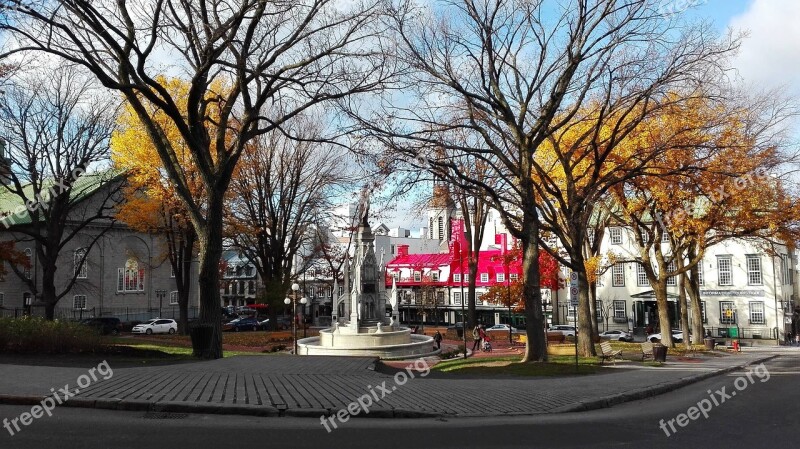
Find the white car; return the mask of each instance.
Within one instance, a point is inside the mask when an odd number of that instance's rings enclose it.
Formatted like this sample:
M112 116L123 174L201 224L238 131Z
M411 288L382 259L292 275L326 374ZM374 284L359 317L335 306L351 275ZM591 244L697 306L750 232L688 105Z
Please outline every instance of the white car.
M156 319L152 319L137 325L132 328L132 333L137 334L145 334L164 333L173 334L177 332L178 325L176 321L172 319L162 319L158 318Z
M672 329L671 334L672 332L672 337L674 342L679 343L683 342L684 338L683 332L678 329ZM661 333L655 333L647 336L647 340L653 343L660 342L662 337Z
M518 329L511 327L507 324L497 324L492 326L485 329L485 332L503 332L508 333L510 328L512 333L519 333Z
M551 326L548 330L548 332L561 332L565 336L569 337L573 337L577 334L576 327L569 325L557 325Z
M619 330L609 330L599 334L599 338L604 339L615 340L619 341L632 342L634 337L628 332Z

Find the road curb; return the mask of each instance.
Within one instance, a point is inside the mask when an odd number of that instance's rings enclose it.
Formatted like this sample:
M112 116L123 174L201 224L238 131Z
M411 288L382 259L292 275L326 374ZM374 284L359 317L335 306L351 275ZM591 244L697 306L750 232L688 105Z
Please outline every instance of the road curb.
M763 363L778 357L778 355L771 355L732 366L696 375L691 376L677 380L656 385L652 387L614 395L598 399L560 407L551 410L546 413L550 414L580 412L608 408L622 403L634 401L656 396L714 377L743 368L746 366Z

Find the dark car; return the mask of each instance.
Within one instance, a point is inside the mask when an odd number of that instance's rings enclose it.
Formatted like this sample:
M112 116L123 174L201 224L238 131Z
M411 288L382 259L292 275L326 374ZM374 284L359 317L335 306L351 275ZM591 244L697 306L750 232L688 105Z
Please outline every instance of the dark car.
M223 325L223 331L233 331L235 332L251 330L254 331L258 330L261 326L258 320L254 317L243 317L232 321Z
M120 319L111 317L103 317L99 318L89 318L81 320L80 324L92 327L98 330L101 335L119 335L122 330L122 324Z

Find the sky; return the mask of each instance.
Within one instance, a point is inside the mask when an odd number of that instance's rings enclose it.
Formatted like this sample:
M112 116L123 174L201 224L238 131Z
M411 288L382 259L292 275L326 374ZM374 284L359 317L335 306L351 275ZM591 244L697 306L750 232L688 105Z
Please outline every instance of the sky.
M751 89L778 89L788 94L800 97L800 24L800 0L652 0L659 2L659 6L676 14L684 14L691 20L709 20L721 34L731 30L735 32L743 31L749 34L742 44L739 52L731 63L739 82ZM424 225L423 217L414 217L403 204L398 204L393 215L385 218L384 223L391 228L400 227L415 230ZM793 135L800 135L800 131L795 131Z

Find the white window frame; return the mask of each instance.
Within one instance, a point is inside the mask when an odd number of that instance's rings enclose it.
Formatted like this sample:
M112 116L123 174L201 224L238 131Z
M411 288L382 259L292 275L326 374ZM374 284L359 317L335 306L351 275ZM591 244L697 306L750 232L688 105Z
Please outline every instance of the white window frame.
M25 255L28 260L28 266L24 268L23 273L25 278L29 280L32 279L33 260L33 256L31 248L27 248L23 251Z
M706 301L701 301L701 316L703 325L708 323L708 319L706 309L707 311L706 305Z
M622 236L622 229L618 227L610 227L609 230L609 238L610 244L615 245L620 245L623 243Z
M505 282L505 273L497 273L496 278L496 282L501 283Z
M520 276L516 273L510 273L509 276L509 280L512 282L518 281L519 277Z
M760 255L756 254L749 254L745 256L746 260L747 278L748 284L746 285L763 285L762 267Z
M600 323L603 319L603 311L602 313L603 307L603 300L595 300L595 311L597 319Z
M469 275L470 277L469 273L464 273L463 278L464 278L464 282L467 283L469 282Z
M648 280L644 266L640 263L636 263L637 271L637 287L646 287L650 285L649 280Z
M128 259L124 268L118 268L117 292L122 293L143 292L145 289L145 269L139 268L140 264L134 259ZM136 263L136 269L128 269L129 262L133 261Z
M626 300L613 300L613 319L626 319L627 317Z
M666 280L666 285L669 286L677 286L677 280L678 276L669 276ZM673 272L677 270L677 266L675 261L673 259L667 266L666 271L669 272Z
M719 305L720 309L720 318L719 320L721 325L733 325L737 324L737 317L736 306L733 301L720 301ZM731 310L733 315L728 319L726 311Z
M732 278L732 257L729 255L717 255L718 286L729 286L733 285Z
M698 285L700 286L704 286L705 285L704 280L704 272L703 261L700 261L697 266L698 281Z
M175 291L171 291L169 297L169 304L172 305L178 305L179 303L179 299L178 292L177 290Z
M87 300L86 295L74 295L73 298L73 310L86 310ZM82 303L82 307L78 305Z
M77 248L73 253L74 274L77 279L88 279L87 258L86 254L88 253L87 248Z
M765 303L762 301L749 301L749 316L750 324L755 324L762 325L766 323L765 310Z
M413 276L414 282L421 282L421 280L422 276L420 271L416 271L416 269L413 273Z
M453 292L453 304L456 305L461 305L462 297L460 290L455 292Z
M453 274L453 282L461 283L461 274Z
M487 273L480 273L480 282L484 283L488 283L489 279L489 274Z
M435 271L431 271L431 281L434 282L438 282L439 280L439 274L438 270L433 270Z
M612 287L625 287L625 267L624 263L617 263L612 266L611 272L612 270Z

